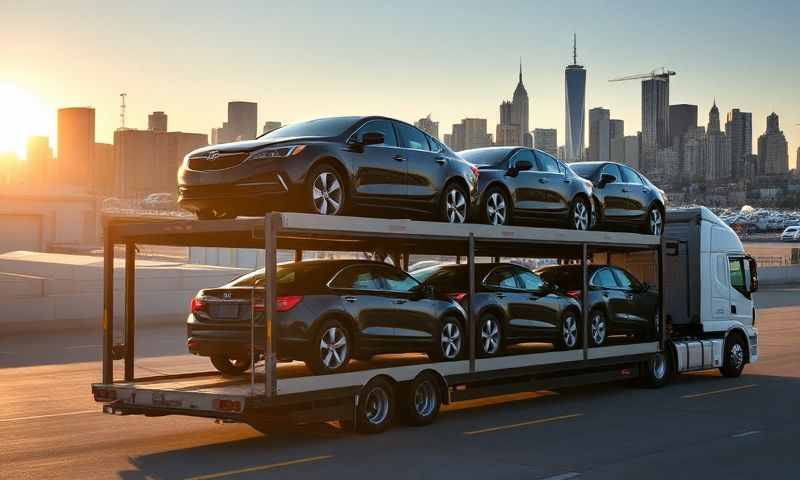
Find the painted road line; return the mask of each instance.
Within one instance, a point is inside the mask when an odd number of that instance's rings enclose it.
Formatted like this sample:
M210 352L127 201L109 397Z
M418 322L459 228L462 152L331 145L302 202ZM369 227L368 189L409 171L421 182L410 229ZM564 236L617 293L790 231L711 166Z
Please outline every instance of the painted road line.
M551 417L529 421L506 425L499 426L464 432L464 435L474 435L483 433L487 433L504 430L516 428L562 420L575 418L585 415L582 413Z
M545 478L541 480L566 480L574 478L579 477L581 474L577 472L568 472L570 473L566 473L553 476Z
M94 413L101 413L101 411L97 409L93 410L89 410L70 412L54 414L49 414L33 416L21 417L4 419L0 419L0 423L19 421L32 420L57 417L66 416L80 415Z
M735 391L752 388L757 386L757 384L749 384L740 386L723 389L716 390L694 394L685 395L680 398L686 399L690 399L703 397L720 393L724 393L728 392Z
M261 471L288 466L312 462L329 459L335 457L332 455L323 455L321 456L309 457L288 461L239 469L226 471L213 474L203 475L188 478L187 480L208 480L246 473Z
M736 434L732 435L732 438L740 438L758 434L761 432L757 430L752 430L754 431L749 431Z
M99 348L102 346L100 345L79 345L75 346L68 346L64 347L64 349L71 350L78 349L82 349Z

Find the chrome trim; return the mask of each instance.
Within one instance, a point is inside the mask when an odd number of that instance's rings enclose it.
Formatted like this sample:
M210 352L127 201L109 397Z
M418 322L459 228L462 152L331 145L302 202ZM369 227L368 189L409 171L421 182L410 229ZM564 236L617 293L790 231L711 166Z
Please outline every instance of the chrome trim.
M288 191L288 187L286 183L280 174L276 174L276 176L281 184L285 191Z
M240 183L234 184L237 186L249 186L270 185L274 185L278 182L251 182L247 183ZM285 184L284 187L285 189Z

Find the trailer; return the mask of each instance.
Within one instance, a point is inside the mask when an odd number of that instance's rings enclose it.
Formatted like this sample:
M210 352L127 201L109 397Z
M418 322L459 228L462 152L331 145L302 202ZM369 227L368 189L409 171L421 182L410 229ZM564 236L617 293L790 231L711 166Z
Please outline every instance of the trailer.
M588 291L587 274L589 262L629 262L635 258L659 291L660 311L665 311L664 268L667 238L633 233L462 224L272 212L266 216L223 220L176 220L148 223L109 220L105 226L103 341L102 381L91 386L95 400L104 404L105 413L156 416L173 414L205 417L261 426L289 422L316 422L338 420L363 432L380 432L390 425L395 411L414 424L432 423L441 404L502 394L637 378L656 387L665 384L674 370L675 342L669 338L665 315L657 315L653 338L639 339L626 338L598 347L589 346L587 295L583 295L581 348L559 352L540 345L519 348L497 357L477 358L474 334L467 334L468 357L462 360L433 363L425 358L378 358L342 373L316 376L295 365L278 364L274 331L276 288L273 282L263 282L265 319L262 338L255 338L255 319L251 327L252 341L264 345L264 365L236 378L211 372L136 378L134 374L135 350L135 253L137 245L208 246L264 249L266 278L276 278L278 249L294 250L299 260L303 251L357 252L390 251L406 265L410 254L450 255L467 262L472 273L478 257L551 258L582 265L584 292ZM124 343L114 345L114 246L125 246L124 303ZM476 315L471 304L467 310L467 332L476 332ZM114 376L114 358L120 358L124 364L122 379ZM475 279L470 275L469 299L475 298Z

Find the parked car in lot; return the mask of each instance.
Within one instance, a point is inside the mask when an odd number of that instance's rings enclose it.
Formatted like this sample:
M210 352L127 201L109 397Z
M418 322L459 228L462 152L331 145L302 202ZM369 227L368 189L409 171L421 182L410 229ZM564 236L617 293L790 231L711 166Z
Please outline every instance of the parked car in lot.
M648 234L660 235L664 228L666 199L664 191L655 186L649 179L629 166L611 162L577 162L569 164L570 168L582 177L592 182L595 206L593 223L600 228L620 228L634 229Z
M535 273L521 266L503 263L476 264L475 274L476 296L474 300L478 319L476 337L477 353L483 356L492 356L501 353L506 346L518 343L540 341L553 343L556 348L566 350L581 347L580 306L575 299L559 292ZM466 308L469 301L469 270L466 264L445 264L412 272L415 278L458 301Z
M145 209L152 210L176 210L177 207L175 195L168 193L153 193L143 199L140 206Z
M335 216L355 212L381 216L399 216L428 219L433 218L453 223L463 223L470 217L471 208L477 201L477 169L437 140L409 124L391 118L350 116L318 119L289 125L273 130L254 140L205 147L187 154L178 172L179 205L183 208L196 213L199 219L227 218L243 215L261 215L269 211L296 211Z
M466 318L463 308L456 302L446 297L438 297L408 274L387 264L360 260L314 260L279 265L277 275L277 356L283 360L303 360L314 373L334 373L344 370L351 358L364 359L382 353L424 352L437 361L455 360L461 356L465 342L463 326ZM251 323L251 298L255 296L257 352L262 355L264 348L263 289L257 287L264 282L264 269L248 274L220 287L201 290L193 300L188 321L188 347L191 353L209 357L216 368L225 373L242 373L250 367Z
M604 345L609 334L633 334L640 338L655 337L655 332L658 321L658 293L651 290L649 285L640 281L627 271L619 267L598 265L592 265L588 267L589 279L589 291L588 295L590 344L596 346ZM578 300L582 299L582 267L578 265L555 265L535 270L544 280L556 286L567 295Z
M781 241L800 241L800 226L789 226L782 232L781 237Z
M478 184L479 198L478 212L474 217L480 222L498 225L514 224L557 225L579 230L587 230L591 227L592 203L592 185L578 176L562 162L542 151L523 147L488 147L462 151L458 154L477 166L480 172Z

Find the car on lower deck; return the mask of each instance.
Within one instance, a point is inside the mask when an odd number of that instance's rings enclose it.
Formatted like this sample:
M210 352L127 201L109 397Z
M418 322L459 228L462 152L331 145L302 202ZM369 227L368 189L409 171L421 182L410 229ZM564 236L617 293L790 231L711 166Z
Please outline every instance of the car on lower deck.
M369 216L433 219L455 223L466 222L477 199L477 169L440 142L419 129L401 121L379 116L349 116L317 119L284 126L269 132L253 140L203 147L187 154L178 172L179 205L202 219L225 218L248 215L261 216L270 211L310 212L325 215L361 214Z
M376 354L418 352L427 353L432 359L444 361L458 359L463 352L465 315L463 308L456 302L446 297L438 297L405 272L384 263L360 260L315 260L280 264L277 270L277 296L275 324L277 357L283 361L302 360L315 373L333 373L343 371L352 357L365 360ZM210 357L213 364L221 372L233 374L242 373L251 366L251 312L255 311L255 341L257 358L265 352L263 292L264 269L248 274L220 287L201 290L193 300L187 323L187 345L191 353Z
M588 283L589 291L587 301L589 308L589 339L592 346L600 346L606 343L609 335L633 335L640 339L655 340L658 322L658 312L659 294L646 283L640 281L626 270L615 266L593 265L588 267L589 279ZM556 265L539 268L535 271L547 282L558 287L560 291L580 301L582 300L582 267L578 265Z
M510 225L558 226L579 230L591 229L591 218L593 209L591 184L578 176L562 162L543 151L522 147L488 147L462 151L458 154L477 166L480 172L478 184L479 204L474 217L476 221L496 225Z
M492 356L500 354L506 346L528 342L547 342L562 350L581 347L580 306L576 300L558 292L535 273L521 266L505 263L477 263L475 267L475 280L476 296L473 302L477 312L476 351L480 356ZM467 310L469 303L469 266L462 264L445 264L414 271L413 275L424 284L457 300Z
M599 229L620 229L633 230L649 234L660 235L664 228L667 200L665 192L657 187L646 177L629 166L612 162L575 162L568 165L576 173L593 184L594 203L596 207L593 222Z

